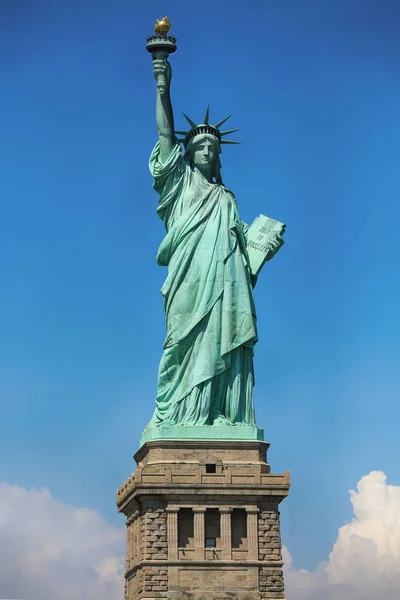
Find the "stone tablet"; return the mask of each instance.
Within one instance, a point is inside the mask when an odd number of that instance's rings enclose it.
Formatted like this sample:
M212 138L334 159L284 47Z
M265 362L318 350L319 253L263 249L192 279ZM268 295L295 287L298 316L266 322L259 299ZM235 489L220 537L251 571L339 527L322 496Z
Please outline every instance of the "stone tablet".
M247 247L251 271L252 275L257 276L265 263L269 258L269 250L268 243L273 240L274 240L277 235L283 235L286 225L283 223L271 218L260 214L254 221L247 231Z

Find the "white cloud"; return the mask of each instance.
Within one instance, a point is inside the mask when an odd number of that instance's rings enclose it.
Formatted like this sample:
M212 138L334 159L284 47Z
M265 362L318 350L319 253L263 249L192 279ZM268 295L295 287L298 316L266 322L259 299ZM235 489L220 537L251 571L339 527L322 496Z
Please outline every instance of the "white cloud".
M96 511L69 506L53 499L48 490L27 489L2 483L0 487L0 598L26 598L32 600L122 600L125 545L125 528L113 528ZM354 511L354 519L340 529L328 562L322 563L312 572L294 567L289 552L284 548L286 596L288 600L376 600L380 598L395 600L400 599L400 486L387 485L385 473L374 471L359 481L356 491L350 491L350 497Z
M48 490L26 489L0 482L0 598L27 598L34 600L123 600L123 575L125 543L125 528L116 529L112 527L94 510L76 508L54 500Z
M285 548L286 567L285 572L285 581L288 600L375 600L380 597L389 600L398 600L400 596L400 487L386 484L386 476L383 472L373 471L368 475L362 478L357 485L357 491L350 491L350 498L353 505L354 517L351 522L340 528L328 562L322 563L312 572L294 568L289 554Z

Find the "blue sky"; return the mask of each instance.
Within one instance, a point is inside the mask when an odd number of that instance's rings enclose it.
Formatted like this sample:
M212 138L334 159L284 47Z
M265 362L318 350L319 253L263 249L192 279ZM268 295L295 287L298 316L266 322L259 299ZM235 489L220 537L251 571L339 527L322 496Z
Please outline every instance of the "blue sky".
M236 194L242 218L250 223L259 212L287 222L286 244L278 256L265 267L256 289L260 341L255 351L257 419L271 445L270 460L273 471L292 470L292 491L282 506L282 535L297 567L311 568L327 557L341 525L352 517L347 491L368 471L384 469L390 483L400 482L398 458L400 301L399 250L400 36L400 6L396 0L301 0L187 3L180 0L148 3L80 1L2 2L0 10L0 201L1 338L0 349L0 480L20 486L46 487L61 501L98 510L112 525L124 524L115 507L115 491L134 468L132 456L154 408L158 364L165 331L161 286L166 273L154 260L163 233L146 161L156 140L154 78L145 43L156 19L168 14L178 41L178 52L170 58L173 69L172 94L177 129L185 125L182 110L199 122L209 102L211 122L233 113L230 124L243 129L236 135L243 145L223 148L223 180Z

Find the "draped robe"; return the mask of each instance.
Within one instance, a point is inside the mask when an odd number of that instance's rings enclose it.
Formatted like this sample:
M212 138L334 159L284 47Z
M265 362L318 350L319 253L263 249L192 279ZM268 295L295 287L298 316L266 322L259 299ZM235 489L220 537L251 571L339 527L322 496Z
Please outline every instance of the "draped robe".
M157 264L168 267L168 274L161 291L164 297L167 331L159 372L156 409L148 427L167 425L255 425L253 394L254 379L253 368L253 347L257 340L256 319L244 229L233 193L221 184L210 183L183 158L179 144L175 145L163 165L159 158L158 141L148 163L154 179L154 188L159 194L158 214L163 221L167 232L160 246L157 257Z

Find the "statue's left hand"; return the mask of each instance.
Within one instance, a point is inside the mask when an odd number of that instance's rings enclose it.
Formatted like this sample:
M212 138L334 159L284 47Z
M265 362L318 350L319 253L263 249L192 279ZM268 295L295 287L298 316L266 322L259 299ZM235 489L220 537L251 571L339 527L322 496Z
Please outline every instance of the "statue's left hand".
M270 260L277 253L284 243L284 241L281 235L277 234L274 239L269 242L268 245L268 251L269 249L267 261L268 260Z

